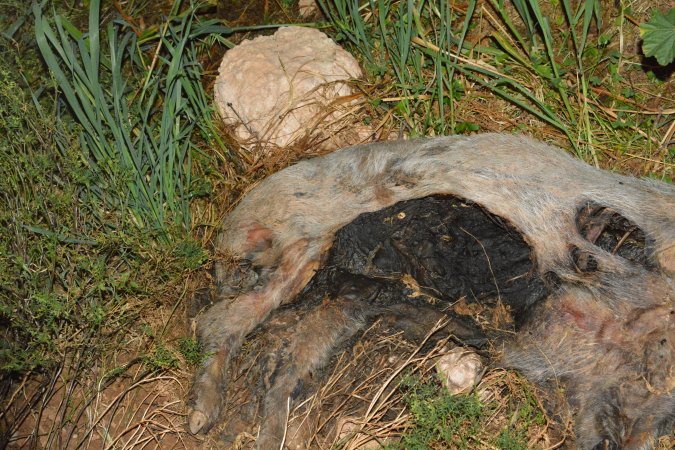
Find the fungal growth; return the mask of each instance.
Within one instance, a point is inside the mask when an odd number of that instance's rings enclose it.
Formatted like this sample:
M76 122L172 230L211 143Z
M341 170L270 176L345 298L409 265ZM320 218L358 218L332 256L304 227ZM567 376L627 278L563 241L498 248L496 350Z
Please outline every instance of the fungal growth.
M658 436L672 432L675 419L675 299L671 256L675 242L675 190L670 186L601 172L567 156L562 150L522 137L484 135L362 145L303 162L275 174L251 191L225 221L217 250L229 256L216 267L215 303L197 316L198 334L211 356L197 375L192 393L189 426L193 433L206 432L220 419L230 363L246 336L271 317L274 322L290 311L296 319L283 328L284 338L262 358L266 373L261 399L263 421L255 444L262 449L279 448L284 438L287 408L306 394L306 380L327 365L335 351L380 317L404 331L410 339L420 338L442 317L445 325L436 331L465 346L492 356L492 364L515 369L544 388L564 386L568 404L574 410L578 448L652 448ZM455 307L460 298L490 310L507 312L498 325L475 322Z

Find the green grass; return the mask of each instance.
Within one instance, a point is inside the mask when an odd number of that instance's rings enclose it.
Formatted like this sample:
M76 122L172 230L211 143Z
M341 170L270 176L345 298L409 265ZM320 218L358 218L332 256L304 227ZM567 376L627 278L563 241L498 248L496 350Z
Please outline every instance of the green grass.
M177 9L168 21L137 35L121 21L99 24L99 1L92 1L88 29L82 32L58 10L49 17L21 2L0 6L4 32L0 37L0 197L0 380L3 386L0 437L0 447L15 437L23 421L31 415L42 420L41 431L53 430L40 445L53 446L56 435L66 436L60 445L82 446L94 429L75 435L72 422L88 417L85 413L101 390L139 365L138 377L178 368L181 351L186 365L199 360L199 349L175 342L175 327L169 325L186 293L177 287L189 272L199 268L209 259L201 244L190 237L190 201L209 192L206 179L194 181L193 175L206 171L191 165L194 154L203 163L216 164L202 148L225 150L215 133L197 59L203 37L226 35L230 30L212 21L196 19L196 9L189 4ZM41 413L53 397L69 407L56 423ZM156 313L170 311L165 317Z
M175 2L170 19L158 29L138 35L121 21L110 21L105 27L100 24L100 0L91 0L88 31L80 31L62 15L55 15L52 26L36 3L33 8L37 44L76 122L80 145L88 170L86 182L87 193L100 205L99 215L104 215L104 209L127 210L138 227L163 234L174 224L190 230L191 154L195 149L195 131L199 130L207 139L215 135L209 105L201 83L201 68L197 59L197 44L199 36L208 33L230 33L229 29L215 26L213 22L201 23L195 18L196 8L181 9L182 2Z
M451 444L459 448L468 449L472 447L472 438L479 435L480 420L484 414L485 408L475 395L462 395L454 396L446 394L433 383L417 383L408 381L408 392L405 400L413 417L414 427L409 433L404 435L399 448L412 449L425 449Z
M116 379L130 379L139 387L148 376L160 379L163 372L175 373L198 364L204 356L198 344L190 338L178 338L188 330L174 324L181 317L190 273L201 268L210 259L201 242L191 235L195 220L190 216L194 199L210 197L213 188L236 161L216 132L209 99L204 90L201 61L214 45L232 45L225 37L237 31L203 15L200 3L174 1L167 17L144 26L110 17L112 6L97 0L88 1L88 17L58 2L23 2L11 0L0 5L0 55L4 63L0 70L0 212L0 384L5 387L0 395L0 447L15 439L22 424L32 416L40 422L21 445L56 446L81 446L88 442L102 418L91 416L91 405ZM58 419L43 414L52 401L64 408ZM148 2L124 2L131 14L141 13L133 8L148 8ZM155 10L147 17L160 17ZM110 413L117 414L117 403Z
M603 3L599 0L544 2L536 0L490 0L481 2L470 0L461 5L443 0L431 2L414 2L406 0L320 0L320 6L337 32L336 37L352 48L362 59L372 82L382 88L374 95L395 100L377 103L381 110L392 112L401 127L410 135L438 135L478 130L476 124L468 123L457 115L456 107L469 100L466 95L468 88L489 93L504 100L563 136L578 156L596 165L605 153L613 156L631 152L648 159L659 152L659 141L670 120L635 111L647 97L644 92L629 99L619 93L631 85L624 75L630 68L617 50L624 29L628 28L625 9L620 5L617 17L610 23L603 22ZM664 162L660 178L670 178L672 157L666 154L655 157ZM659 83L654 82L654 97L660 92ZM499 110L490 109L499 118Z

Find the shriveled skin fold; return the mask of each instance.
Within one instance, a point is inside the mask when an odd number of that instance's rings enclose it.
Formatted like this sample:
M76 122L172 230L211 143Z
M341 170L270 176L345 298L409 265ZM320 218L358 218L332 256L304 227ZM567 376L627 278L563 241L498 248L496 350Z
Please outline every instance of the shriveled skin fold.
M200 370L193 386L189 427L192 433L205 432L219 419L230 358L241 346L245 337L277 307L294 299L321 265L337 231L363 213L377 211L405 200L443 193L474 202L517 229L531 248L540 276L556 280L556 290L530 313L515 339L507 343L499 360L504 365L521 371L533 381L565 386L568 400L576 411L577 443L580 448L652 448L659 434L671 433L675 416L675 322L673 277L675 273L675 188L666 184L622 176L593 168L555 147L524 137L494 134L484 134L370 144L344 149L323 157L304 161L270 176L249 192L225 221L216 249L234 258L235 264L222 264L215 269L219 292L218 302L198 317L198 336L211 356ZM595 241L603 230L603 223L580 226L580 212L589 204L614 212L625 222L645 235L647 261L637 262L621 256L615 249L604 249ZM279 448L278 431L263 428L261 448ZM288 394L286 385L273 395L279 398ZM322 361L326 355L315 354L313 360Z

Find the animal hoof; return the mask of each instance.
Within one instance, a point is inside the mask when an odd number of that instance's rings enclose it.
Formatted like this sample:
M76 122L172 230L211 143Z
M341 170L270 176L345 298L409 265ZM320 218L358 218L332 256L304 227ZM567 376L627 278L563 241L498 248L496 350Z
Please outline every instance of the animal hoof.
M197 434L201 432L207 432L206 427L208 420L207 416L201 411L195 410L190 413L188 421L189 430L191 434Z

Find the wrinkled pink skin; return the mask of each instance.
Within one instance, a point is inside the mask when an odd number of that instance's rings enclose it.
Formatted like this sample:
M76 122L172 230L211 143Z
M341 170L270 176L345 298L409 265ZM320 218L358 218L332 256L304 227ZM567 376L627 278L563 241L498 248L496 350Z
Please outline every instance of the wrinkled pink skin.
M194 433L207 431L219 418L230 356L239 349L246 335L282 303L290 302L310 280L332 242L335 232L364 212L376 211L402 201L440 193L468 199L513 225L531 246L540 274L555 273L561 285L533 314L499 359L503 365L518 369L535 382L562 382L571 405L576 409L577 443L580 448L591 448L605 441L620 448L651 449L659 433L671 433L675 414L675 352L674 277L675 269L675 191L670 185L598 171L557 148L526 138L508 135L485 134L381 143L353 147L297 164L270 176L248 194L225 221L216 249L251 265L237 272L223 265L215 271L220 288L220 301L198 318L198 332L207 352L214 352L195 378L189 428ZM596 246L578 232L575 221L579 207L589 201L612 209L637 225L654 243L654 270L648 270ZM581 274L571 261L570 249L575 247L596 258L600 270ZM262 427L258 448L279 448L279 433ZM307 365L316 364L326 356L306 349Z

